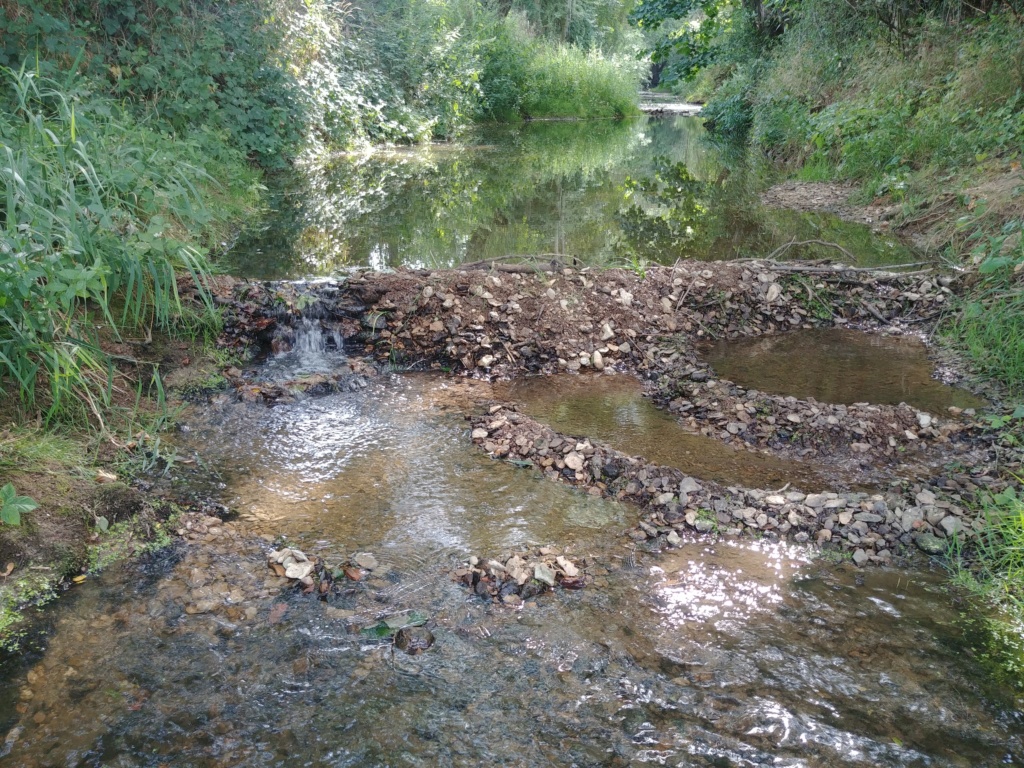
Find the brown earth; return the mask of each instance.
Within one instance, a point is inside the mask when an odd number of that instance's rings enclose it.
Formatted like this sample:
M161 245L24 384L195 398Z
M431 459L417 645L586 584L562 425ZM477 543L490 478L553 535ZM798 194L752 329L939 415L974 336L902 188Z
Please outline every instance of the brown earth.
M854 183L786 181L771 187L761 194L761 203L767 207L790 209L799 211L832 214L844 220L869 225L876 231L888 230L901 211L901 206L881 200L866 206L852 203L849 199L858 188Z

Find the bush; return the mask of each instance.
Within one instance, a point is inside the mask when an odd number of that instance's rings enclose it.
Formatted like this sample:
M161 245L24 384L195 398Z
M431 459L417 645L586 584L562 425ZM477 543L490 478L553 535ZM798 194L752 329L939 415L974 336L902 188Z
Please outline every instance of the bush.
M522 112L530 118L561 117L595 118L624 117L638 113L637 105L641 68L638 63L615 57L607 57L595 52L587 53L573 46L542 44L535 48L528 66L528 87L522 101Z
M0 6L0 28L5 29L0 65L15 68L30 60L43 73L53 76L75 62L74 69L98 84L103 83L112 99L123 102L139 116L155 110L161 122L182 136L201 126L224 132L249 156L267 167L279 167L295 150L302 136L301 106L294 98L294 79L276 61L283 29L267 20L276 16L271 0L223 3L206 0L156 0L141 4L112 0L45 0L28 8Z
M493 33L482 52L483 64L480 75L480 84L482 95L481 111L485 118L498 121L508 122L521 119L524 112L524 101L531 86L530 64L534 54L534 43L528 31L525 17L518 14L511 14L494 26Z
M758 82L758 73L761 68L760 62L756 62L752 65L737 65L732 73L718 88L702 111L708 129L722 136L740 140L746 136L751 126L753 118L752 105L753 95Z

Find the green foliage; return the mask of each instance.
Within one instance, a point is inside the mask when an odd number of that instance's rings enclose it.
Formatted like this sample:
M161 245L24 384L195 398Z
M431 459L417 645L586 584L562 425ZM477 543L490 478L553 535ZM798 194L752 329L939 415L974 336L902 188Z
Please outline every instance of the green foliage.
M954 583L967 589L983 602L978 617L970 621L977 639L975 649L981 659L991 665L996 673L1019 689L1024 689L1024 500L1012 486L999 493L983 496L980 501L983 523L973 547L967 550L958 546L951 551Z
M969 295L962 299L942 329L947 338L964 351L979 374L1001 381L1017 393L1024 392L1024 294L1019 277L1019 268L1024 262L1024 246L1021 239L1022 221L1014 220L1005 225L998 236L975 235L974 259L980 263L981 279Z
M12 483L6 483L0 490L0 523L17 526L21 524L21 516L36 509L38 505L32 498L18 495Z
M665 65L661 76L665 81L692 80L702 71L718 62L741 63L760 57L770 49L774 41L786 30L799 4L789 0L642 0L631 16L642 29L657 31L670 21L675 22L670 33L651 37L654 43L652 59ZM741 57L735 51L737 40L747 49Z
M96 82L104 82L110 96L140 111L158 110L161 122L182 135L199 126L226 131L234 144L265 165L276 166L299 143L302 123L291 77L275 60L281 44L281 26L265 22L275 14L273 4L262 0L222 3L205 0L154 0L141 4L112 0L45 0L30 12L9 12L0 23L6 30L0 64L14 69L26 61L37 62L44 74L53 75L66 68L68 61L80 62L80 72Z
M985 578L995 583L1006 599L1024 607L1024 502L1011 486L1003 492L983 498L982 504L985 526L980 536L977 549L981 568Z
M637 114L639 82L647 66L629 51L614 55L549 41L531 35L524 17L512 14L495 25L493 34L481 51L482 66L480 80L483 113L488 119L505 120L562 117L591 118L623 117Z
M749 130L753 119L751 109L758 80L756 74L760 67L760 61L756 60L752 65L737 65L728 79L723 82L702 112L707 128L722 136L732 138L743 138Z
M628 26L630 12L633 5L632 0L570 0L505 0L510 13L521 16L538 37L557 42L571 44L585 50L598 49L605 53L620 51L630 38Z
M177 281L179 269L189 274L201 291L208 264L192 238L211 220L197 187L209 181L204 171L184 161L182 150L168 138L132 121L108 102L75 90L74 78L61 84L30 72L1 71L0 82L15 106L11 115L0 113L0 180L5 191L0 210L0 392L16 388L27 413L43 405L47 422L83 416L99 419L111 396L112 366L82 318L87 304L115 328L169 327L182 310ZM44 397L36 389L40 381L49 385Z
M637 115L637 97L640 71L636 64L627 60L609 58L596 53L586 53L575 47L543 45L535 49L528 65L528 83L522 105L523 115L534 118L555 117L604 118Z

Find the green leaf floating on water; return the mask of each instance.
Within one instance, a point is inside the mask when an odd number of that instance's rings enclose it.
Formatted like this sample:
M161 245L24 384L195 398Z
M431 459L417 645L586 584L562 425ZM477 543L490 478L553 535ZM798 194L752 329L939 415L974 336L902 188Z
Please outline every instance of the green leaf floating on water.
M425 614L414 610L406 613L397 614L387 617L376 624L362 629L359 633L365 636L380 639L391 638L399 629L422 626L428 621L429 617Z

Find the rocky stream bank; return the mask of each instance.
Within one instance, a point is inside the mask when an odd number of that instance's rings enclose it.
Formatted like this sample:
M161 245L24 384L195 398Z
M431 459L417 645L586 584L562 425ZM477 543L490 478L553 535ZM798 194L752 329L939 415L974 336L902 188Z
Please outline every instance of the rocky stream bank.
M972 536L979 526L970 509L977 491L1002 487L994 472L991 437L969 408L930 414L906 404L825 403L745 389L719 377L700 355L700 345L712 340L768 335L821 327L855 328L870 333L926 333L953 299L957 278L930 270L890 272L816 264L756 262L684 262L639 273L627 270L574 270L555 264L486 264L446 271L357 272L345 280L304 283L238 282L218 295L229 319L223 343L265 350L288 349L298 322L311 320L342 340L349 353L403 370L437 370L491 380L561 372L633 375L645 381L648 394L686 429L737 448L884 476L887 482L871 489L726 487L622 454L583 435L562 435L522 414L510 403L496 403L472 417L472 440L493 456L534 468L593 494L636 502L643 515L630 537L649 548L675 544L681 534L711 532L791 537L846 553L860 566L914 551L941 554L952 537ZM231 379L241 397L270 402L332 389L360 387L371 370L357 359L347 374L301 379L269 387L236 370Z

